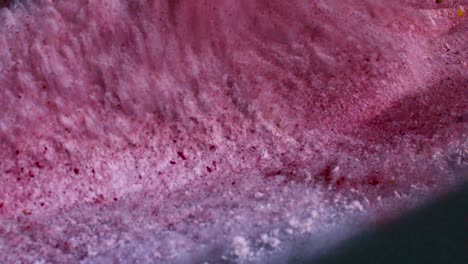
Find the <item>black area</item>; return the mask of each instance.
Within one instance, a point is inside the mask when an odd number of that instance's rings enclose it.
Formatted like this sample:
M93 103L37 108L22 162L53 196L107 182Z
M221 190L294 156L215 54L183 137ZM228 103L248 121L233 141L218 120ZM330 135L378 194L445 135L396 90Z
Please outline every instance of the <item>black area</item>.
M404 216L396 222L376 231L365 233L346 242L317 258L312 258L308 255L306 246L296 250L288 259L287 263L316 263L320 264L341 263L358 263L362 264L369 263L376 264L415 263L460 264L468 263L468 183L456 191L425 207L414 211Z
M0 8L9 7L11 4L12 0L0 0Z

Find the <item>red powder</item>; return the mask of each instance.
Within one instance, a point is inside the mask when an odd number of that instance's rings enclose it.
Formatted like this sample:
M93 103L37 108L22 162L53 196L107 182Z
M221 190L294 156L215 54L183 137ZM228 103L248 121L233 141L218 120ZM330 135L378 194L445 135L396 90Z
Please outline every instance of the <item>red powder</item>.
M390 208L401 210L466 179L467 141L466 131L467 87L466 60L462 52L467 50L465 18L457 16L458 7L448 2L422 1L339 0L203 1L124 0L100 1L0 1L0 187L0 263L22 262L27 263L126 262L205 262L194 257L215 252L221 255L207 262L262 262L262 256L285 249L298 236L309 233L318 238L313 244L332 240L317 235L332 233L331 226L349 228L346 221L364 226Z

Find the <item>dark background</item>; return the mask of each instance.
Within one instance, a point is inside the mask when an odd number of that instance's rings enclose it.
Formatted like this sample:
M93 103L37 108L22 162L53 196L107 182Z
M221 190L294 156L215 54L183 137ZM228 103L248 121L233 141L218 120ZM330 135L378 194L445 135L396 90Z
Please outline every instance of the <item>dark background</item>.
M464 184L456 190L427 206L411 212L393 223L376 231L368 232L353 238L324 254L319 258L308 256L306 244L297 249L288 258L288 263L316 263L320 264L341 263L373 263L377 264L388 263L415 263L468 264L468 184Z

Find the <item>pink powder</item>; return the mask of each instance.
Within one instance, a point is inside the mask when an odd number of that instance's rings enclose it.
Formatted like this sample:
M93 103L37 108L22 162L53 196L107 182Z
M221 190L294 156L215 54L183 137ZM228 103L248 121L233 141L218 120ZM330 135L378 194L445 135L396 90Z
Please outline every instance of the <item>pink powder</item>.
M0 10L0 194L0 262L49 263L105 263L118 259L124 262L196 262L208 255L220 261L244 261L263 262L272 254L280 254L299 235L337 238L401 212L466 180L467 144L467 19L456 14L464 6L432 1L404 1L390 4L386 1L329 0L305 1L66 1L41 0L34 3L19 0ZM345 227L351 218L358 224L338 233L336 226Z

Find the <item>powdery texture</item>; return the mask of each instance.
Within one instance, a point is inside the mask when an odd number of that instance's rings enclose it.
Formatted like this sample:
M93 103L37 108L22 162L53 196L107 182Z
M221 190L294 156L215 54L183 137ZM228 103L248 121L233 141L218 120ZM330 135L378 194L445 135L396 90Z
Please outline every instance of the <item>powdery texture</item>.
M42 0L38 1L18 1L0 10L0 82L0 262L46 263L171 262L265 262L287 249L300 234L314 241L312 251L327 247L356 230L378 223L466 179L467 145L467 18L457 16L457 9L463 8L464 2L436 4L431 1L408 1L404 2L343 0L291 1L123 1L65 1Z

